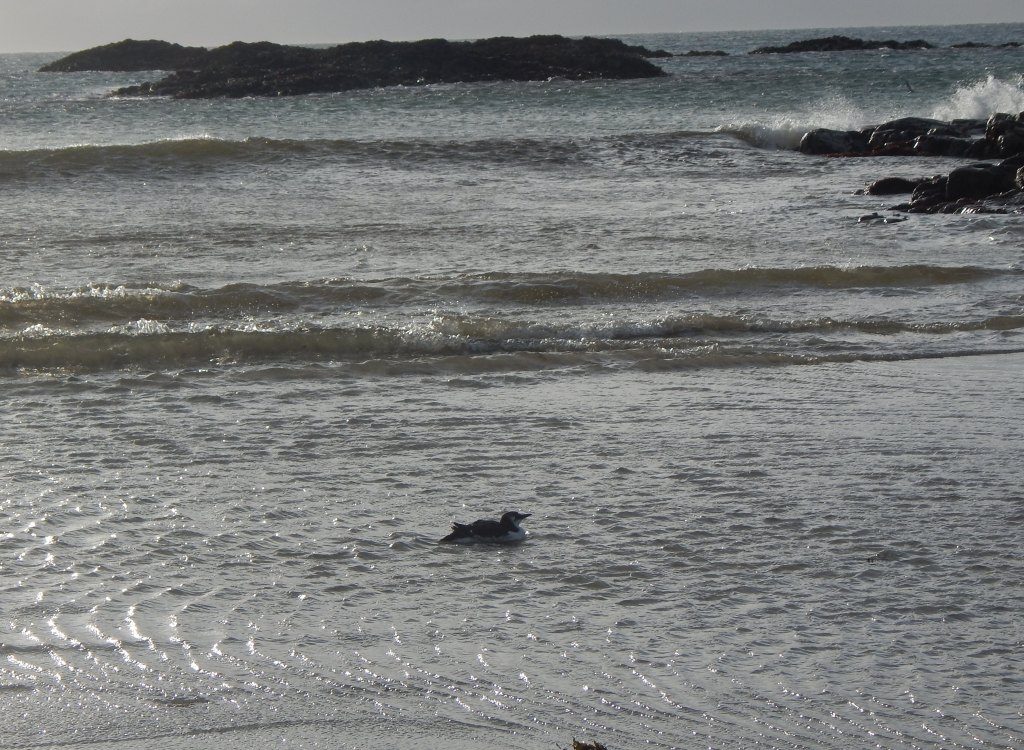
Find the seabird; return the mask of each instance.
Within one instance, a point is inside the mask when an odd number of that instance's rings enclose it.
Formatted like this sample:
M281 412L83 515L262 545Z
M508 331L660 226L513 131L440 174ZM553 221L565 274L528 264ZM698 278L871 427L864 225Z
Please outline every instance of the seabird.
M500 543L510 543L522 541L527 537L527 532L520 527L520 523L531 515L515 511L509 511L504 513L499 521L489 520L478 520L469 524L453 523L451 533L439 541L443 543L458 543L462 544L479 542Z

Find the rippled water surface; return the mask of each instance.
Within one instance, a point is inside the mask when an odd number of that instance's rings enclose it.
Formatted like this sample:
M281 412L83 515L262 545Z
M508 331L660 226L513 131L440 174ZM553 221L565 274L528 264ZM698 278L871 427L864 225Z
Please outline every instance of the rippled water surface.
M1021 746L1020 657L1021 391L1014 372L1022 360L993 357L922 362L636 375L371 380L265 373L209 382L201 374L17 384L9 395L9 420L21 440L3 456L17 491L4 497L4 691L11 743L21 746L236 730L227 741L246 744L298 732L320 747L364 746L386 732L388 745L549 746L573 735L595 736L618 747L940 747ZM434 543L446 522L510 505L531 511L532 539L514 548L449 548Z
M49 56L0 56L0 254L0 367L4 478L0 495L0 748L95 747L550 748L594 738L612 748L1024 749L1024 627L1022 619L1024 235L1020 216L915 216L895 224L859 220L889 204L853 191L878 176L948 172L955 160L806 158L791 149L805 126L855 127L892 116L979 117L1024 109L1024 53L1014 49L753 57L735 53L813 35L807 31L636 38L654 47L728 49L728 59L671 59L657 81L459 85L276 100L189 102L106 98L133 75L33 73ZM510 547L437 545L450 524L511 510L530 512L528 541ZM1024 42L1024 26L845 31L855 36Z

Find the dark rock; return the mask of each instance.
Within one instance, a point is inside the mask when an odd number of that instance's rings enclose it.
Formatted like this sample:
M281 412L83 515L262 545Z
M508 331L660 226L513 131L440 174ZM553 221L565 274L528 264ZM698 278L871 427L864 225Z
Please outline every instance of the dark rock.
M676 56L672 53L662 49L652 50L639 46L631 46L635 50L643 57L648 58L669 58Z
M748 54L760 54L849 51L889 49L896 50L908 50L933 49L933 45L923 40L904 41L888 40L884 41L866 40L837 35L829 37L797 41L781 47L763 47L753 50Z
M197 67L203 64L208 53L205 48L189 47L158 40L143 41L128 39L122 41L74 53L40 67L40 72L60 72L105 71L127 72L151 70L179 70Z
M727 52L720 50L691 50L679 56L684 57L721 57L728 56Z
M842 131L826 129L816 129L807 133L802 137L799 148L802 153L816 155L851 154L863 153L867 147L868 137L863 131Z
M954 169L948 176L946 187L946 200L953 201L964 198L976 200L1005 192L1014 188L1015 173L1009 170L1000 169L998 165L984 164L975 164Z
M609 750L606 746L597 741L587 742L580 741L573 738L572 745L572 750Z
M906 117L880 124L871 131L868 141L869 148L876 149L895 144L900 144L908 142L925 135L934 135L953 136L959 133L947 123L942 121L924 118Z
M938 176L922 181L914 190L912 194L910 204L919 208L923 208L936 205L947 200L946 193L947 177L943 176Z
M999 155L1005 157L1010 157L1024 151L1024 130L1011 130L998 137L997 144Z
M1021 47L1021 43L1014 41L997 44L992 44L969 41L950 45L952 48L961 49L994 48L998 49L1015 48Z
M874 225L883 225L901 223L907 220L907 217L895 216L885 216L879 213L875 212L874 213L858 217L858 223Z
M972 159L994 159L1000 157L999 147L997 142L982 138L972 142L963 156Z
M914 153L925 156L964 157L972 143L970 139L940 135L923 135L915 139L913 146Z
M992 44L969 41L950 45L952 48L961 49L994 48L1001 49L1012 48L1017 48L1021 46L1021 42L1012 41L999 44Z
M872 195L890 195L908 193L913 193L915 189L925 181L925 178L911 179L896 177L890 177L878 180L868 186L866 190L867 194Z
M1019 168L1024 167L1024 153L1019 153L1019 154L1003 160L997 165L1001 169L1016 172Z
M957 134L963 137L984 135L987 124L987 120L969 119L954 119L948 125L955 130Z
M575 80L648 78L666 75L664 71L644 58L663 54L614 39L583 38L571 39L556 35L523 38L500 37L469 42L452 42L440 39L405 42L378 41L346 44L324 49L280 45L267 42L251 43L238 42L208 51L161 80L120 89L115 94L125 96L155 95L188 98L275 96L332 92L385 86L459 82L544 80L555 77ZM93 70L109 70L112 59L105 59L101 47L88 51L93 57ZM158 67L148 61L143 69Z
M1015 181L1015 185L1018 190L1024 191L1024 165L1016 172Z
M988 140L994 140L1009 130L1013 129L1018 123L1017 117L1006 113L998 113L991 116L987 122L985 136Z

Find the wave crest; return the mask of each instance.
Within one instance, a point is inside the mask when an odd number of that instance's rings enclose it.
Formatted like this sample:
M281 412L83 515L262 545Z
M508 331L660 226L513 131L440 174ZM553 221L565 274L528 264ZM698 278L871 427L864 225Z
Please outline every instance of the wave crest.
M529 370L584 366L598 370L625 366L676 367L783 364L933 356L958 356L968 351L958 337L943 336L972 331L1009 331L1024 328L1024 316L1007 316L967 322L912 324L895 320L841 320L833 319L777 320L755 316L695 314L648 320L623 320L598 324L556 324L490 316L440 315L428 323L396 327L373 325L262 330L220 327L173 331L149 321L138 321L117 331L81 334L49 331L0 339L0 372L95 372L129 370L184 370L197 367L239 367L277 365L304 367L330 365L403 373L482 372L496 369ZM847 340L849 331L870 335L872 343Z
M241 141L201 137L164 140L139 144L75 145L60 148L0 151L0 180L23 180L70 173L149 174L187 170L202 171L235 165L265 165L304 159L318 161L327 158L358 161L395 162L404 165L428 164L440 161L498 164L528 163L566 165L583 157L584 146L571 139L522 138L508 139L483 139L464 141L432 139L387 140L314 139L304 140L249 137Z
M701 270L685 273L523 273L495 272L438 277L367 279L342 278L263 285L238 283L207 289L182 284L94 285L68 289L25 287L0 289L0 328L15 329L33 325L62 328L145 320L175 320L183 322L329 313L370 308L413 306L417 308L496 303L518 307L540 307L602 304L612 302L659 302L697 297L757 295L775 290L810 288L841 289L938 286L973 283L1000 276L1020 277L1024 271L973 266L921 265L889 266L811 266L792 268L764 267Z

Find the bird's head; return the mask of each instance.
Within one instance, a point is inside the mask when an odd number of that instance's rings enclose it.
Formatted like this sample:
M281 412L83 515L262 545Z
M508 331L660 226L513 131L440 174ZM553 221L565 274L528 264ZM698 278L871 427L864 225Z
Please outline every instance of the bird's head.
M517 528L521 522L532 514L517 512L519 511L508 511L502 515L502 522L507 523Z

